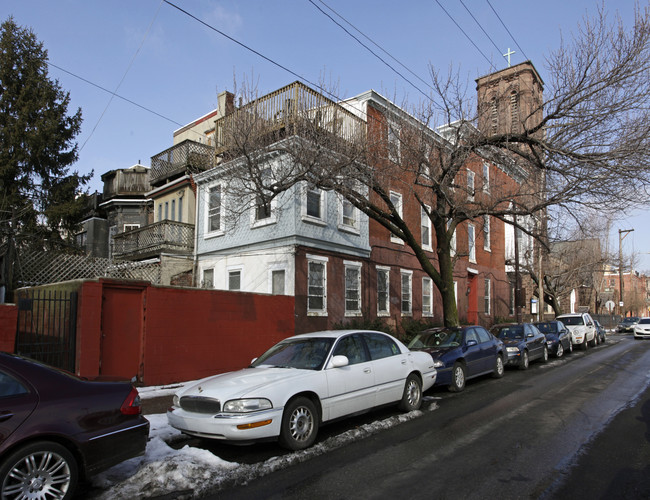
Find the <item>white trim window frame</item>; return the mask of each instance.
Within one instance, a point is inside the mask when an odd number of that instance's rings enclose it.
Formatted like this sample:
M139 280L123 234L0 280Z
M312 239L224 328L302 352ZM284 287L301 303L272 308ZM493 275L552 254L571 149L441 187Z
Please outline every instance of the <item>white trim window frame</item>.
M226 276L225 290L236 291L240 291L244 290L243 285L243 266L228 266ZM233 286L238 280L238 286L233 288Z
M412 316L412 283L413 271L409 270L400 270L401 286L401 308L400 306L402 316Z
M468 236L468 258L471 263L476 263L476 235L475 226L472 224L468 224L467 228L468 228L467 232Z
M301 201L301 216L303 221L322 225L326 225L326 191L316 187L304 186L302 190Z
M123 226L123 232L126 232L131 231L137 229L138 229L142 226L138 223L125 223Z
M431 278L427 276L422 277L422 317L433 317L433 282Z
M201 288L210 288L210 289L214 288L214 268L207 268L203 269L202 273Z
M483 218L484 219L483 224L483 231L484 243L483 248L487 251L491 251L491 222L490 215L484 215Z
M475 173L471 170L468 169L467 174L467 179L468 201L472 201L472 203L475 199Z
M391 202L395 207L398 214L403 219L403 201L402 194L391 190L389 195ZM397 244L404 245L404 241L400 238L391 232L390 237L390 241Z
M486 195L490 193L490 178L489 174L490 170L490 166L489 163L485 162L483 164L483 191Z
M489 316L491 313L491 281L489 278L485 278L484 283L484 314Z
M359 223L360 218L359 215L359 210L348 200L339 194L338 199L338 230L349 232L355 234L360 234Z
M390 315L390 267L376 266L377 274L377 317L386 317ZM383 275L383 279L379 277Z
M209 238L217 236L222 236L224 233L224 191L221 183L217 183L207 186L205 191L204 202L205 223L204 226L204 238Z
M361 271L362 265L360 262L352 261L344 261L344 266L345 314L346 317L353 316L357 317L361 315L362 302L361 287Z
M308 316L327 316L327 269L328 257L313 255L307 255L307 312Z
M421 205L421 240L422 248L428 251L432 251L432 241L431 224L431 220L427 213L431 210L429 206L425 205L423 208Z
M258 211L263 207L258 202L259 196L255 196L251 203L251 228L255 228L262 227L272 224L276 224L276 217L277 199L273 198L268 205L269 205L268 211L269 215L266 217L258 217L260 212Z
M268 293L272 295L286 295L287 293L286 279L288 273L286 267L274 267L276 266L268 268ZM282 272L282 282L281 286L282 290L278 290L276 287L275 277L277 273L278 277Z

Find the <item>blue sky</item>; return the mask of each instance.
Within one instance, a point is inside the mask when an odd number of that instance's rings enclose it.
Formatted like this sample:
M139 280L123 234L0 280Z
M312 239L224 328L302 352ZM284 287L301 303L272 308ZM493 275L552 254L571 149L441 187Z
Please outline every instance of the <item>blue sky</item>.
M50 72L71 95L71 110L81 106L84 120L78 140L81 150L75 169L83 173L95 171L90 190L102 190L100 174L113 169L128 167L138 162L149 166L150 157L172 146L172 131L216 108L217 92L233 89L234 82L253 81L261 93L269 92L303 77L309 85L322 81L337 85L340 98L352 97L372 88L401 104L405 98L414 105L422 98L421 93L358 43L314 6L328 12L423 91L424 84L361 36L332 12L331 8L423 80L427 79L429 63L444 74L450 68L458 70L473 93L475 78L508 65L503 55L510 47L514 64L530 59L545 80L545 57L559 47L561 35L568 40L585 13L594 14L601 0L427 0L371 0L299 0L279 1L257 0L169 0L211 26L277 63L273 64L160 0L1 0L0 21L12 15L18 25L31 27L49 52ZM647 228L648 211L624 215L613 224L610 249L618 250L618 229L635 229L624 239L624 253L638 253L638 269L650 271L650 234ZM632 20L633 1L606 1L604 7L612 15L618 10L627 24ZM77 77L117 93L136 105L112 95Z

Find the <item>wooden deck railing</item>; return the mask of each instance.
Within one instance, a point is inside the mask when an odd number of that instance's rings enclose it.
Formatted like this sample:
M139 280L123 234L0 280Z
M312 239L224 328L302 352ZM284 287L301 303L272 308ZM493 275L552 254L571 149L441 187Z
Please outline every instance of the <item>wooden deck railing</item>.
M113 237L113 258L120 259L138 259L152 257L162 252L171 253L192 253L194 246L194 225L166 220L133 230L118 234Z

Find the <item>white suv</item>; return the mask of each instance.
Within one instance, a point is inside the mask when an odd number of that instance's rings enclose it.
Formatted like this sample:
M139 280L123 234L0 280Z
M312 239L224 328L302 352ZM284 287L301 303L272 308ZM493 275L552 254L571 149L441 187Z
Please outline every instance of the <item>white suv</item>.
M587 350L589 344L593 347L597 345L598 341L598 337L596 333L596 327L594 321L588 313L573 313L569 314L564 314L556 317L556 319L562 322L571 333L571 341L574 346L580 346L583 350Z

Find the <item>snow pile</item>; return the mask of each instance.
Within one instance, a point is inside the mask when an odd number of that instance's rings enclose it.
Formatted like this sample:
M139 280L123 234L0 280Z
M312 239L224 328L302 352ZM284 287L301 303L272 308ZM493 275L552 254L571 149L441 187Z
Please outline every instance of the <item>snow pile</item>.
M325 453L399 424L422 416L424 412L420 410L394 416L355 428L321 442L308 449L272 458L257 464L250 465L224 461L209 451L187 446L177 450L168 445L185 439L180 432L169 426L165 414L147 415L150 425L150 438L144 455L124 462L93 478L93 487L104 490L97 498L112 500L155 497L174 493L174 498L185 499L216 491L225 486L243 485L257 478ZM435 398L425 397L428 412L438 408Z

